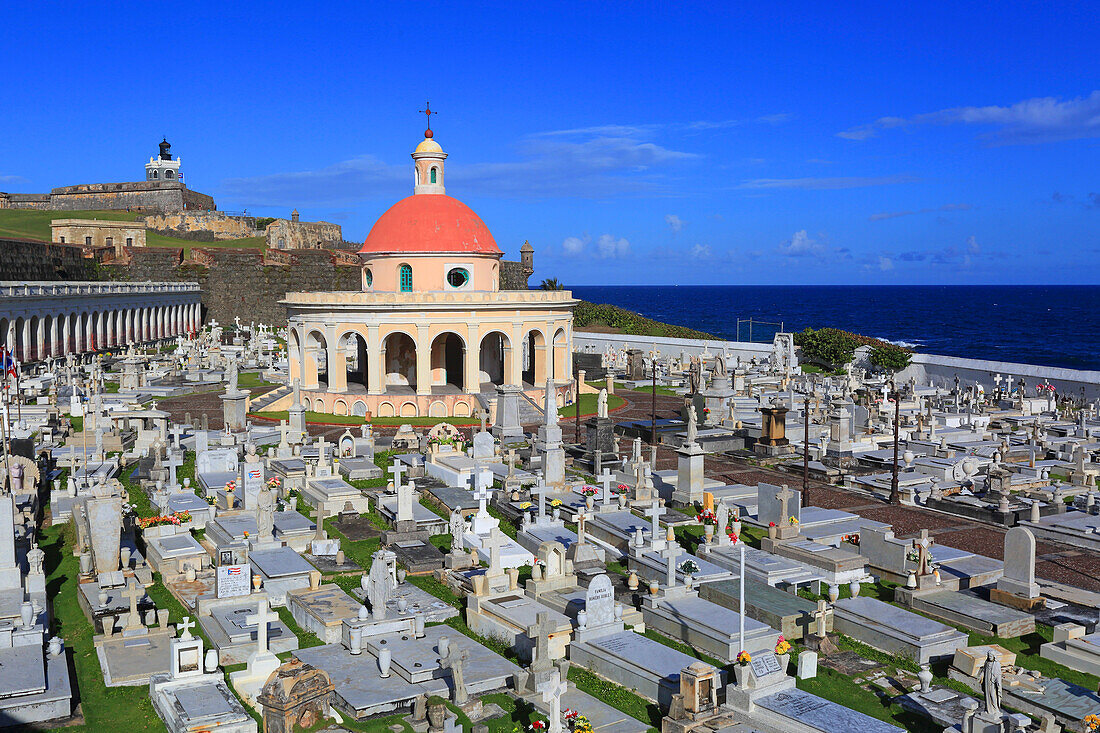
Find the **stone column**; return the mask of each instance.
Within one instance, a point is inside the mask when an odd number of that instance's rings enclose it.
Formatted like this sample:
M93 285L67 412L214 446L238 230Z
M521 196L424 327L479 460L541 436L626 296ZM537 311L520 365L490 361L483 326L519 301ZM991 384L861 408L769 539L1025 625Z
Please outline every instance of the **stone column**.
M416 324L416 395L431 395L431 343L428 337L428 325Z
M476 394L480 387L479 379L480 355L480 341L477 337L477 329L475 324L468 324L463 359L464 368L463 377L463 391L469 394Z
M47 342L46 323L45 316L39 316L36 338L36 350L35 355L37 359L42 360L48 355L46 350Z
M345 350L339 346L339 339L337 338L334 325L328 325L326 329L326 334L328 369L328 386L330 392L347 393L347 363Z
M509 385L522 386L523 357L522 350L523 338L522 323L514 321L512 325L512 335L510 347L511 355L511 369L507 370L504 376L504 382ZM509 347L506 346L504 350L509 351ZM507 358L505 361L507 366L508 361Z
M116 328L117 312L112 310L106 313L105 346L116 346Z
M307 389L317 389L319 385L319 380L317 355L318 349L303 347L303 363L302 367L303 375L303 387Z
M367 327L366 346L368 380L367 378L368 394L377 395L385 394L384 352L377 325L371 325Z
M88 351L93 347L95 331L94 330L94 314L87 314L84 318L84 338L82 346L82 351Z
M534 385L540 385L545 384L546 378L552 374L552 366L548 369L547 362L547 354L553 352L547 347L548 342L544 333L542 346L536 344L533 349L534 365Z

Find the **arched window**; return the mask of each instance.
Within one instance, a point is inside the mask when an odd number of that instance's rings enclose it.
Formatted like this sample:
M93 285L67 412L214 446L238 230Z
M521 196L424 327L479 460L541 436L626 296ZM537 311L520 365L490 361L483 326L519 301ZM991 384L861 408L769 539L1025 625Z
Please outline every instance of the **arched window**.
M364 271L364 282L366 287L372 287L373 281L373 277L372 272L369 268Z
M159 178L159 174L158 170L153 170L152 175L153 179L157 179Z
M169 179L173 178L173 171L169 169L165 171L165 179Z
M434 184L437 183L437 169L433 166L430 171L430 183Z
M412 269L410 265L406 264L402 264L399 269L400 285L400 292L412 292L413 288L412 275Z

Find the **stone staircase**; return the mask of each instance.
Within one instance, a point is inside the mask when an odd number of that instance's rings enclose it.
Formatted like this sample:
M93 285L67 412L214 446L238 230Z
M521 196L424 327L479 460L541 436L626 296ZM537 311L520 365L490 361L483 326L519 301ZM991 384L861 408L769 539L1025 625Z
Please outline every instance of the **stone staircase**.
M262 411L266 408L292 393L292 388L288 386L283 386L266 393L252 400L250 410L254 412Z
M521 392L519 396L519 416L521 425L531 425L542 424L545 419L544 410L525 393ZM495 398L497 394L495 388L489 391L483 391L475 395L481 408L488 411L489 407L489 400Z

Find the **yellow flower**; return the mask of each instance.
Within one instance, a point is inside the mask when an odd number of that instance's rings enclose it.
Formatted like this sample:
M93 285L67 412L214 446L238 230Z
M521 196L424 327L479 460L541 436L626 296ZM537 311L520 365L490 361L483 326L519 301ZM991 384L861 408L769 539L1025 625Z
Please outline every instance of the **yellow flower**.
M789 524L792 525L797 525L798 523L798 519L792 515L789 519Z

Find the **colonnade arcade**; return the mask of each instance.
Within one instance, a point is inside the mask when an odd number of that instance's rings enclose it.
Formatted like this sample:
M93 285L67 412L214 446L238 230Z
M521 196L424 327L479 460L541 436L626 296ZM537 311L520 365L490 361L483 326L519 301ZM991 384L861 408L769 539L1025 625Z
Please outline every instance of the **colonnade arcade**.
M500 324L493 323L369 325L348 324L328 325L290 322L289 343L291 381L300 378L303 390L333 394L391 396L469 395L495 390L495 386L507 384L527 389L543 389L548 378L560 383L572 380L572 321L567 317L557 320ZM312 396L310 406L316 411L363 412L365 403L345 400L339 406L332 397ZM379 404L379 416L388 409ZM464 409L450 400L452 407Z
M66 290L56 293L56 297L39 297L44 294L4 284L0 295L13 295L0 306L0 344L13 351L17 360L27 362L172 337L199 330L202 318L198 287L184 289L181 299L194 302L169 302L177 298L163 298L164 293L141 288L130 294L124 284L121 293L133 296L128 298L80 297ZM117 286L106 286L112 294L119 295ZM91 292L83 295L96 296L98 290L93 283Z

